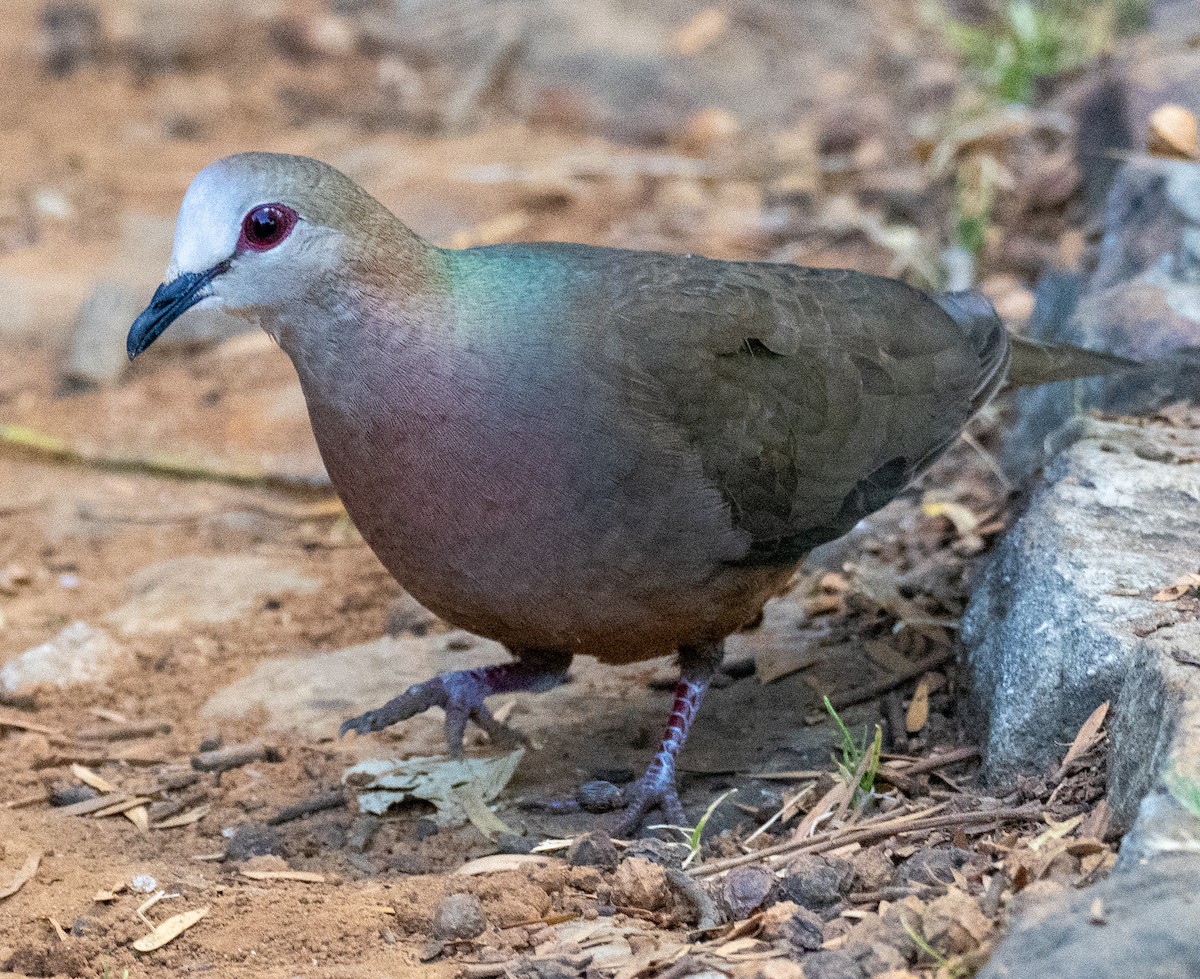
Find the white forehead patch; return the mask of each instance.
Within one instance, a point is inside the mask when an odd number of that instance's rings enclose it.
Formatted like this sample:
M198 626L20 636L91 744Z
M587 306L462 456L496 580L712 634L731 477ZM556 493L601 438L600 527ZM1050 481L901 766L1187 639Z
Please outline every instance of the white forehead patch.
M254 188L243 185L237 179L238 171L226 166L222 160L208 166L194 178L182 201L176 225L172 254L167 274L168 280L186 272L202 272L232 256L239 239L242 219L249 207L258 202L252 199Z

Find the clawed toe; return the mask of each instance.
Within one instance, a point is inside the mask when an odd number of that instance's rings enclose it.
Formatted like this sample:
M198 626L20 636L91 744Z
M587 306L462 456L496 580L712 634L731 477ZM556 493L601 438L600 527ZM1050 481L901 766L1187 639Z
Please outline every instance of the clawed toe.
M662 814L661 823L684 826L686 818L673 778L657 773L648 773L641 779L623 788L606 781L598 780L586 783L577 790L575 798L566 800L539 800L526 803L526 807L560 815L583 812L598 814L611 813L611 817L604 821L603 829L611 836L620 838L635 835L647 815L657 810Z

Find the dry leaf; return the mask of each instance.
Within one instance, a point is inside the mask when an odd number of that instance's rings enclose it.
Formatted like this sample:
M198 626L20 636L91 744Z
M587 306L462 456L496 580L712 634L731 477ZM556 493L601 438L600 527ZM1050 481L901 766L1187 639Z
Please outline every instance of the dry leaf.
M962 504L951 502L927 502L922 505L922 511L926 516L935 517L941 516L949 520L953 525L957 534L962 537L973 534L979 526L980 518L971 510Z
M101 795L62 807L57 810L58 814L68 816L82 816L105 810L114 804L129 798L124 792L114 792Z
M3 900L17 893L37 872L42 856L42 851L36 851L29 855L16 875L9 884L0 888L0 900Z
M62 734L59 730L14 716L6 713L0 713L0 728L8 727L52 736Z
M133 948L140 952L151 952L165 945L193 926L209 913L210 907L205 907L177 914L165 920L153 928L151 932L133 943Z
M111 804L93 812L93 818L104 818L116 815L122 815L137 807L142 807L152 800L148 797L140 796L129 798L119 799Z
M454 799L458 802L472 824L489 840L500 834L515 834L514 830L505 823L488 807L481 794L479 786L475 782L462 785L454 786L451 791Z
M116 900L119 894L125 890L127 885L123 882L119 882L111 887L109 890L100 890L94 895L93 900L98 903L108 903Z
M166 819L154 824L152 828L156 830L178 828L196 823L209 813L209 804L203 804L188 811Z
M508 754L481 758L451 759L440 757L424 757L401 760L371 759L352 766L343 773L343 783L352 787L356 793L360 812L383 816L392 806L414 799L431 802L437 810L432 819L440 826L460 825L472 819L467 807L475 801L461 794L464 787L473 785L482 803L492 802L513 777L524 752L519 749Z
M76 778L100 792L105 793L117 793L119 789L98 774L79 764L72 764L69 769Z
M1200 573L1190 573L1182 576L1172 583L1154 594L1151 599L1156 602L1166 602L1175 601L1183 597L1191 591L1200 588Z
M470 861L453 872L459 875L477 875L517 870L532 866L546 866L556 863L555 859L534 854L495 854Z
M717 7L710 7L700 11L672 37L672 46L678 53L687 55L700 52L717 41L729 28L729 15Z
M839 780L813 807L805 816L798 825L792 835L792 840L797 841L807 838L814 832L819 821L834 809L848 803L853 797L854 787L856 783L852 780Z
M313 872L286 870L265 870L261 871L249 870L241 870L240 874L249 879L258 881L279 880L312 883L326 883L327 879L324 875Z
M1110 705L1108 700L1097 707L1083 724L1069 748L1059 768L1056 779L1061 780L1071 764L1094 746L1098 739Z
M1083 815L1077 815L1061 822L1056 822L1048 816L1044 817L1050 828L1028 843L1030 850L1038 850L1047 843L1051 841L1061 840L1083 822Z
M1152 155L1179 160L1200 160L1200 136L1195 115L1183 106L1167 103L1155 109L1149 119L1148 150Z
M929 715L929 703L930 681L923 676L916 686L912 700L909 705L906 715L905 727L908 734L915 734L921 731L927 723Z

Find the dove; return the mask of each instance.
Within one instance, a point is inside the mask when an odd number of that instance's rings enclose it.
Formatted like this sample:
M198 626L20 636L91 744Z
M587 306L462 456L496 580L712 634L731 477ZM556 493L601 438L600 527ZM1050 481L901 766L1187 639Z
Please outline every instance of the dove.
M655 808L671 823L687 825L676 785L676 761L731 634L752 623L812 548L837 538L899 494L955 441L976 412L1005 384L1055 380L1122 369L1128 363L1100 353L1036 345L1009 334L985 298L967 293L931 295L896 280L855 272L558 243L527 243L445 250L421 238L348 177L321 162L297 156L246 152L216 161L197 174L182 200L166 279L128 332L127 352L134 359L186 310L216 307L259 323L294 363L324 464L348 513L380 561L414 597L448 622L504 644L512 661L434 676L342 726L362 736L440 706L450 753L461 756L465 729L473 721L500 744L521 738L490 713L484 701L496 693L546 690L564 681L574 654L587 653L610 665L677 654L680 676L662 744L641 777L623 788L589 782L570 806L616 810L614 832L631 832Z

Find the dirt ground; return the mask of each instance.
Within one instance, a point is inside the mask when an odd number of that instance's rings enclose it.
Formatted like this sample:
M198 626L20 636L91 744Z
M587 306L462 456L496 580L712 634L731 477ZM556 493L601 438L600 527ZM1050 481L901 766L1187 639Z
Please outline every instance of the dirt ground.
M1010 488L992 470L986 448L994 417L914 492L801 575L762 629L732 642L730 682L712 693L684 756L684 798L690 819L731 787L690 867L729 924L697 931L703 909L653 863L553 848L525 853L543 839L574 839L593 826L592 817L555 817L522 804L567 796L590 777L628 778L644 765L666 719L672 664L604 670L584 658L570 684L541 698L512 697L511 718L535 743L494 810L515 835L489 839L476 825L439 826L429 805L407 805L381 820L358 813L341 775L350 764L369 758L437 753L438 717L422 717L376 737L333 739L328 730L359 696L295 705L252 702L238 713L205 708L261 664L373 642L389 631L428 658L398 663L368 694L376 704L446 664L494 658L494 651L407 605L401 590L330 502L290 363L264 336L162 346L96 387L65 390L62 369L76 309L98 280L119 281L147 300L165 264L177 203L198 168L243 148L308 153L343 167L420 232L445 244L532 237L775 259L918 276L929 242L943 242L951 222L946 180L927 174L914 149L921 120L948 108L961 80L956 58L902 6L812 7L810 29L763 39L773 28L769 6L737 5L732 22L685 2L649 10L605 5L592 18L612 18L588 51L603 59L672 57L672 64L726 42L743 84L712 69L704 90L733 108L713 111L679 97L669 78L643 98L556 82L550 41L510 69L517 82L486 78L457 115L447 68L398 40L390 49L376 29L389 4L278 3L249 18L214 0L185 15L185 4L8 2L0 38L0 666L83 622L119 646L119 664L107 677L0 693L0 968L25 976L679 975L715 970L785 978L808 956L863 946L855 975L965 974L995 941L1018 891L1069 886L1102 873L1112 861L1097 808L1103 776L1097 731L1081 741L1075 766L1000 788L976 783L969 718L954 679L956 617L966 601L969 564L1003 527ZM141 570L161 562L254 556L316 586L277 587L218 621L189 615L187 589L156 626L127 627L118 610L138 606ZM822 832L828 846L768 865L778 876L763 884L746 868L703 871L740 854L804 839L817 802L842 784L829 760L841 738L822 716L821 695L829 693L855 731L879 723L886 733L884 770L867 802L846 800ZM1029 240L1046 252L1070 238L1064 198L1031 221L1019 202L999 211L1026 251L995 246L984 256L984 283L1007 313L1029 312ZM433 921L444 897L471 893L481 900L483 931ZM179 913L207 910L195 925L159 950L131 948L153 925ZM758 106L745 90L795 84L803 71L814 83L792 101ZM203 751L257 747L225 771L205 771ZM84 810L96 792L138 801L126 816ZM902 817L919 821L920 834L845 836ZM830 900L814 898L793 881L836 872ZM456 873L468 861L507 851L505 870ZM957 758L903 775L916 759ZM196 478L171 478L161 470L181 464ZM31 448L13 444L28 429L42 439ZM946 872L913 876L929 858ZM671 865L680 851L643 853ZM755 828L785 810L749 847Z

